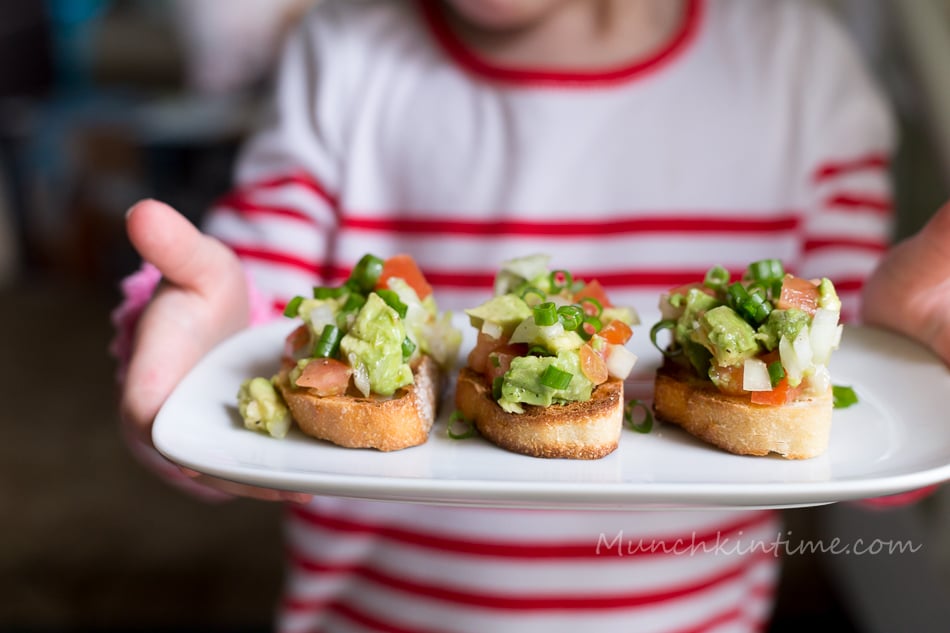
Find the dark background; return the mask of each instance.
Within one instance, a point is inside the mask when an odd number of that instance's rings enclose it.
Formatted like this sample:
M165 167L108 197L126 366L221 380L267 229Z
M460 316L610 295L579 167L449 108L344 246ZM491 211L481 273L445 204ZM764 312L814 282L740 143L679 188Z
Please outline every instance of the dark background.
M118 301L117 282L138 264L121 231L123 213L131 202L146 195L166 200L198 222L206 205L228 188L233 154L255 118L267 75L253 72L225 87L201 85L190 63L189 50L170 1L0 1L0 386L0 631L266 631L281 584L280 506L244 501L211 505L180 494L142 469L124 447L117 431L113 363L106 351L112 332L108 314ZM854 561L814 554L786 558L773 633L826 624L840 631L945 630L950 583L950 547L944 534L950 519L950 505L943 493L905 510L878 514L844 506L786 511L793 538L909 538L925 546L922 554ZM939 36L931 48L887 9L889 2L832 2L857 37L892 98L901 121L903 143L893 169L897 190L898 236L912 233L948 196L948 148L939 144L939 91L919 51L943 51ZM950 39L950 13L939 10L945 34Z

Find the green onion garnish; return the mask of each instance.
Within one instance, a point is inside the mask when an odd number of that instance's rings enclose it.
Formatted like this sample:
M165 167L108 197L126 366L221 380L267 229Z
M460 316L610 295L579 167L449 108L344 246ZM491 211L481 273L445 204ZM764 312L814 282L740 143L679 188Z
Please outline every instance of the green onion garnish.
M583 339L588 340L595 334L601 330L602 326L602 321L596 316L588 315L584 317L581 327L577 330Z
M833 397L833 408L840 409L846 408L858 403L858 398L852 387L848 386L833 385L832 389Z
M718 291L724 289L730 280L730 274L724 267L717 265L707 271L704 280L703 285L711 289Z
M450 438L454 440L461 440L473 437L476 433L476 428L473 422L464 417L460 410L456 410L451 415L448 421L447 428L447 433ZM455 432L452 427L457 424L464 424L465 430L459 433Z
M348 290L344 285L339 287L313 287L313 297L316 299L322 299L339 298Z
M404 340L402 344L402 356L404 361L410 358L417 347L415 343L407 336Z
M376 285L382 272L383 264L383 260L371 254L367 254L361 258L352 271L348 281L353 283L359 289L367 293L371 291Z
M376 291L376 294L380 296L388 306L396 311L400 318L405 319L408 310L408 306L400 300L398 295L395 291L387 289L381 289Z
M552 355L547 348L539 345L534 345L529 348L528 354L538 356L552 356Z
M363 295L352 291L348 296L340 312L349 312L359 310L366 302L366 297Z
M501 399L503 395L502 389L504 382L504 376L497 376L493 379L492 386L492 395L493 399L497 401Z
M540 303L546 301L547 297L543 291L534 286L530 286L530 285L523 288L520 292L519 296L523 300L530 306L535 306Z
M573 377L572 373L560 369L553 365L549 365L540 376L540 380L541 384L550 388L557 390L562 390L568 387Z
M573 276L568 270L555 270L550 275L550 280L551 286L555 291L555 292L563 290L571 290L573 286Z
M665 349L658 343L657 338L660 332L667 329L674 330L678 322L673 319L666 319L658 322L651 328L650 335L650 340L657 349L666 356L675 356L682 353L682 349L673 346L672 344Z
M624 410L624 420L631 429L637 432L645 434L651 432L654 421L653 415L650 409L646 404L639 400L633 399L626 404ZM639 422L634 421L634 414L639 408L643 413L643 419Z
M285 317L292 318L296 318L298 315L298 311L300 306L304 299L304 297L300 296L296 296L289 301L285 307L283 314Z
M601 316L603 312L603 306L601 302L595 298L591 297L583 297L578 303L586 315L597 317Z
M785 272L781 261L777 259L766 259L751 263L747 270L747 276L754 281L764 281L769 282L784 277Z
M573 331L578 329L583 322L584 316L584 312L578 305L568 305L558 308L558 316L565 330Z
M331 324L327 324L324 328L319 339L315 345L312 356L316 358L332 358L336 356L343 335L342 330L335 325Z
M558 318L557 307L553 302L544 302L534 307L533 311L535 323L540 326L550 326L557 322Z
M770 379L771 385L773 388L777 386L782 379L785 378L785 371L780 361L774 361L768 365L768 372Z

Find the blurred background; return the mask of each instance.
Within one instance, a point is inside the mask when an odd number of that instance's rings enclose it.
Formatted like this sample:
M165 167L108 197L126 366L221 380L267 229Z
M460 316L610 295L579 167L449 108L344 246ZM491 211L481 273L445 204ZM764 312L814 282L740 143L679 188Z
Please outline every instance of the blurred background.
M255 121L281 37L313 0L0 0L0 381L4 395L0 420L0 631L267 631L281 581L280 508L246 501L212 505L179 494L143 470L121 445L115 417L114 367L106 352L111 332L108 313L118 300L117 281L138 265L121 229L123 215L131 201L148 196L167 201L197 221L213 199L228 189L235 150ZM950 498L946 490L911 508L884 513L839 506L786 512L793 535L910 539L924 548L914 556L849 558L803 555L786 559L773 633L826 624L844 632L944 631L950 618ZM916 230L950 195L950 0L844 0L827 2L856 37L868 61L891 96L901 124L902 145L892 168L897 194L898 238Z

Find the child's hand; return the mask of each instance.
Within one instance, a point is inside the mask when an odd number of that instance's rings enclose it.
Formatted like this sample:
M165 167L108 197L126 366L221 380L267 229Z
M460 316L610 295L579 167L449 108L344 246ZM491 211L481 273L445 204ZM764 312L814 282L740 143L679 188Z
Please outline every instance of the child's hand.
M162 274L163 280L138 323L120 405L123 417L141 441L151 446L151 427L159 408L185 375L214 345L248 325L249 317L248 295L243 271L235 254L218 241L199 232L188 220L163 203L147 199L133 206L126 217L127 231L132 243L143 259L154 265ZM308 496L241 486L185 471L187 475L226 492L260 499L305 501Z
M863 319L866 323L886 327L914 338L933 349L950 366L950 204L946 204L919 233L894 247L879 265L866 284L862 304Z

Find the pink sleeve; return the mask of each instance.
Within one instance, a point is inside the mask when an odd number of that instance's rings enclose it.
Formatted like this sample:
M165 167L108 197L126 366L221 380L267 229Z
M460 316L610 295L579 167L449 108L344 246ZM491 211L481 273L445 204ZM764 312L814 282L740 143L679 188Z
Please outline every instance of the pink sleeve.
M155 290L161 280L161 273L149 263L144 263L140 269L121 282L122 303L111 313L111 321L115 329L115 334L109 346L109 352L117 361L117 380L120 385L124 382L132 349L135 330L139 319L150 301ZM177 465L168 460L151 446L129 431L128 425L123 422L121 426L124 438L132 453L146 466L170 483L200 498L210 501L221 501L233 498L227 494L203 485L186 476ZM250 325L256 325L271 320L275 315L272 305L258 290L250 275L246 275L250 310Z

